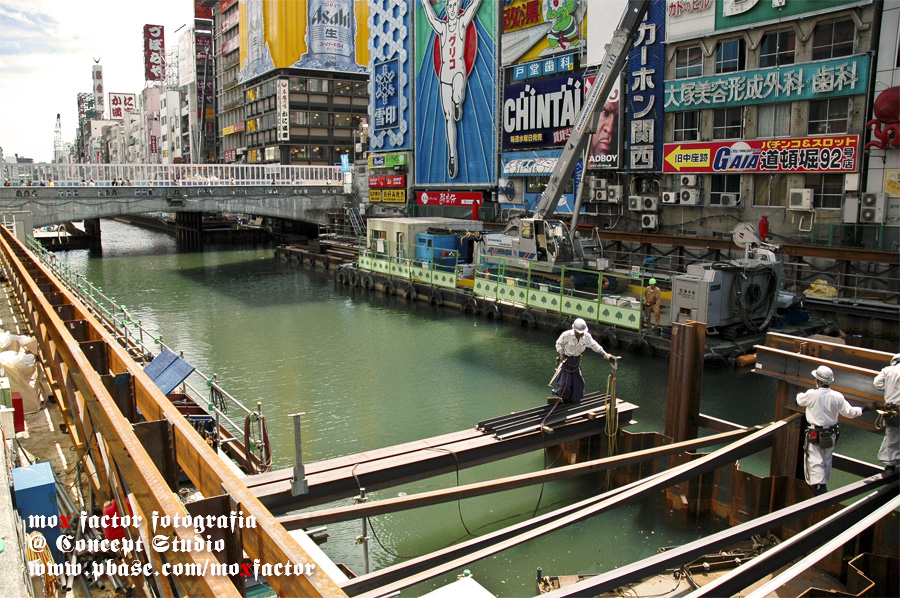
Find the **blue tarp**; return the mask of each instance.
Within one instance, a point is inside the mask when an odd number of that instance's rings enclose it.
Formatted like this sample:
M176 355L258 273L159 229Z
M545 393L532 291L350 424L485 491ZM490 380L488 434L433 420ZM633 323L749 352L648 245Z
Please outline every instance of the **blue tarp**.
M167 394L171 392L189 376L195 369L194 367L168 349L164 349L155 359L144 368L145 372L163 393Z

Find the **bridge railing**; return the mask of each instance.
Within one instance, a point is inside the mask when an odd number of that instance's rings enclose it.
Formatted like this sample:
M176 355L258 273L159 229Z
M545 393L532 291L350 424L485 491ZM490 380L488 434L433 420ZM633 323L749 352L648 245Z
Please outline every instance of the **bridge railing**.
M275 185L342 185L341 168L337 166L300 166L240 164L236 165L222 164L196 165L187 164L165 165L139 164L83 164L41 163L35 164L1 163L0 174L4 184L8 180L12 186L44 185L63 186L110 186L123 183L129 186Z
M49 268L57 277L87 308L130 355L141 365L145 365L164 349L183 355L177 350L167 346L161 336L157 336L143 326L141 321L123 305L119 304L52 252L45 249L32 237L27 237L26 245L39 261ZM256 417L261 414L261 406L254 412L219 385L216 374L209 376L196 368L180 387L181 393L215 417L218 425L224 426L234 438L241 438L245 447L252 440L245 435L243 419ZM256 463L264 463L263 447L258 445L253 447L256 451ZM236 408L241 419L237 424L228 414Z

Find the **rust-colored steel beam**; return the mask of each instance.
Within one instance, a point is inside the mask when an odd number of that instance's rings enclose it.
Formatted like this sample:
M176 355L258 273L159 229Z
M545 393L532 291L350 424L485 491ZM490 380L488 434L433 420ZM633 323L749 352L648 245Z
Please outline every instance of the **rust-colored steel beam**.
M288 529L298 529L395 512L488 494L597 472L667 456L684 451L691 451L708 446L732 441L750 434L754 429L747 428L680 443L676 443L616 456L603 458L572 465L507 477L450 488L359 504L279 517L278 521Z
M769 332L766 337L764 345L768 347L801 354L834 362L838 362L864 369L872 370L876 373L890 364L891 353L808 338L802 338L777 333Z
M243 548L251 558L266 563L291 564L293 569L306 571L313 560L263 506L231 470L222 466L221 460L155 385L128 353L56 278L51 271L35 260L23 245L4 228L0 226L0 256L21 293L20 301L32 308L35 325L44 327L44 338L55 345L57 358L68 375L59 379L62 387L72 388L69 397L81 395L111 450L114 459L120 466L143 511L187 515L185 509L168 488L103 384L101 374L129 373L133 377L136 405L148 420L168 420L172 425L176 456L180 466L204 496L216 496L225 492L241 507L245 517L251 515L256 519L255 527L244 528ZM53 283L55 289L74 310L73 318L89 322L91 339L106 343L109 372L96 372L69 331L32 278L32 272ZM266 577L278 595L291 595L339 597L346 595L321 568L315 567L309 574ZM211 576L206 578L184 578L185 583L193 584L187 595L237 596L233 585L227 580ZM177 553L172 558L190 560L189 553ZM42 347L42 352L47 355L50 348Z
M699 429L700 401L703 374L706 328L704 323L690 321L685 324L673 323L670 359L665 434L673 438L676 442L696 438Z

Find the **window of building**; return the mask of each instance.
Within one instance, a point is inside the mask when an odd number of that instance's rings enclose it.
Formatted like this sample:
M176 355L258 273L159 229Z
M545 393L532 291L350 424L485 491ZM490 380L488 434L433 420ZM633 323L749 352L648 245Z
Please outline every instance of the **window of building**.
M795 34L793 30L788 30L764 35L760 47L760 51L759 64L760 68L788 65L794 63L795 44Z
M817 25L813 36L813 43L812 60L822 60L852 55L854 50L855 32L855 26L851 19L825 23Z
M808 135L821 135L847 133L849 125L849 97L809 101L809 112Z
M823 174L808 174L805 179L806 187L813 189L813 208L840 209L842 200L844 178L843 174Z
M742 137L742 108L738 107L714 109L713 139L736 139Z
M310 79L308 82L310 92L320 92L329 93L329 81L320 79Z
M709 205L723 205L722 198L722 194L725 193L740 195L740 175L736 174L729 174L727 175L712 175L711 179ZM725 205L734 205L734 203L728 203Z
M290 91L303 92L308 91L307 81L305 78L291 77L289 81L289 85Z
M768 176L762 177L754 177L753 196L753 205L757 207L785 207L787 198L787 185L788 175L784 173L773 173Z
M776 104L759 105L757 120L758 127L757 138L790 137L791 103L780 103Z
M743 38L733 39L719 42L716 54L715 73L722 74L745 70L745 46Z
M699 76L702 74L702 53L699 45L687 47L677 49L675 59L676 64L675 71L675 79Z
M674 141L695 141L699 139L699 110L676 112L674 118L675 123L674 130Z

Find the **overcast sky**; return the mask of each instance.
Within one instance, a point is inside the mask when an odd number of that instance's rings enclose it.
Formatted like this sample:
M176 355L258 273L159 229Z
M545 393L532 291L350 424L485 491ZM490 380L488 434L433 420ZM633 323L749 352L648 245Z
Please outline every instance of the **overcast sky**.
M77 125L77 93L92 92L91 68L96 58L102 64L106 92L140 93L144 86L142 31L145 24L164 25L166 49L177 46L176 29L185 24L189 27L193 17L193 0L91 0L0 0L0 145L7 160L13 160L16 153L39 162L48 162L52 159L54 127L57 113L61 115L63 141L73 142Z

